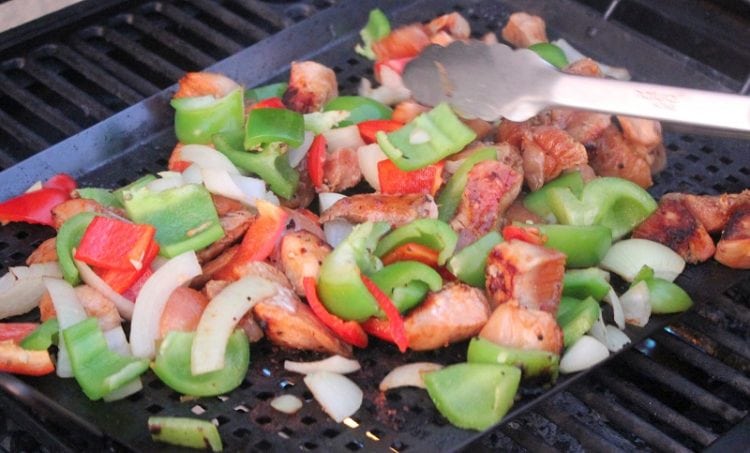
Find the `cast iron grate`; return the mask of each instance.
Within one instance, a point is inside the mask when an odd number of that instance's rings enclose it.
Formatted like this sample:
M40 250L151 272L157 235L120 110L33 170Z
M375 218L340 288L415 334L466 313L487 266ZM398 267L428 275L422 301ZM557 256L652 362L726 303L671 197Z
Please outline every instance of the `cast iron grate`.
M691 289L699 303L695 310L664 331L658 331L606 365L518 415L493 432L471 444L470 449L501 448L513 450L622 450L647 449L680 451L701 449L732 429L750 404L744 383L750 366L750 348L747 336L748 318L734 315L746 312L749 282L733 273L711 265L700 268L717 276L707 289L699 271L689 272L681 282ZM365 369L351 377L357 382L367 383L365 407L344 425L335 424L320 412L298 377L284 372L279 362L283 358L311 359L311 354L281 352L263 342L253 348L253 369L238 390L224 397L184 400L149 374L143 382L148 390L103 408L84 402L74 383L53 378L31 379L27 381L45 393L56 395L57 402L85 418L99 421L104 429L137 450L153 448L142 429L148 415L196 415L217 421L227 446L254 450L299 449L308 451L419 450L428 445L458 446L472 439L472 434L450 428L419 389L401 389L381 396L373 388L393 363L403 361L386 346L358 355ZM714 193L744 189L750 164L741 142L670 134L665 143L671 151L670 171L662 175L654 192L660 194L667 189ZM132 181L142 174L163 169L174 139L169 130L150 137L139 147L81 177L82 184L116 186ZM472 20L477 34L496 29L521 2L440 2L441 11L430 10L429 16L456 8ZM20 263L50 231L13 225L4 228L0 244L0 262L5 266ZM367 74L367 63L351 55L351 40L317 54L315 58L336 68L343 92L353 92L362 74ZM307 402L301 412L292 417L281 417L267 405L272 397L282 393L293 393ZM462 345L438 353L410 354L405 360L459 361L463 355ZM405 9L398 19L404 23L428 15L414 7ZM552 33L569 36L571 26L563 20L550 20ZM116 413L133 414L127 426L117 426ZM539 395L540 389L527 389L519 406ZM642 79L658 79L659 74L646 71L635 75ZM642 382L667 376L667 382L645 386ZM528 9L545 9L539 3L530 2ZM701 409L692 408L695 399L703 401ZM675 374L684 377L685 381L670 380ZM572 3L567 12L577 11Z

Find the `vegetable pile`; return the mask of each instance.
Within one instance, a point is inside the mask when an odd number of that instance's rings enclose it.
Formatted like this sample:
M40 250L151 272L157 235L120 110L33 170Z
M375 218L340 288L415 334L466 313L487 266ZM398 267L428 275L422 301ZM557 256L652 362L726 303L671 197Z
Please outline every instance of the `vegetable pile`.
M749 234L740 228L750 215L750 192L724 195L719 224L711 226L691 208L719 197L674 194L658 204L646 190L665 159L658 122L552 109L527 122L494 124L459 117L447 103L431 107L415 103L400 78L405 65L428 45L469 39L470 25L457 13L394 29L380 10L373 10L355 52L374 61L378 87L363 79L358 95L339 96L334 71L314 61L292 62L290 81L248 89L217 73L189 73L181 81L173 99L177 143L169 159L169 169L119 188L79 187L69 175L59 174L0 204L0 221L42 224L55 228L58 233L0 279L0 319L11 319L0 324L0 371L36 376L55 372L62 378L74 378L90 400L116 400L141 391L141 375L150 370L172 390L194 397L227 394L240 385L249 370L251 343L268 340L282 347L323 352L334 357L313 363L285 363L285 369L305 375L304 382L329 416L339 423L359 410L364 392L345 374L360 370L355 351L377 341L391 343L386 353L432 350L457 342L467 343L466 363L410 363L389 372L379 386L383 393L402 386L423 387L442 415L459 428L485 430L504 418L524 380L554 383L560 373L572 373L592 367L630 342L624 326L645 327L651 315L685 311L693 301L674 281L708 244L700 231L724 231L715 253L725 265L747 268ZM547 42L543 20L517 12L503 30L502 37L519 47L528 47L555 66L577 74L601 76L598 64L586 58L569 63L567 50ZM199 420L152 417L148 427L155 440L220 451L222 442L214 425ZM653 225L678 210L697 226L678 240ZM270 405L290 417L304 404L290 395L279 395ZM38 308L41 323L16 323L12 318Z

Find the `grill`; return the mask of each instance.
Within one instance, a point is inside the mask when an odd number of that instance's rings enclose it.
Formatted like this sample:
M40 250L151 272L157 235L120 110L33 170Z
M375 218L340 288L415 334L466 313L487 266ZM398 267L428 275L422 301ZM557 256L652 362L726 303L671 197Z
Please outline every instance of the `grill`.
M174 2L86 2L5 33L0 48L0 153L0 198L5 198L57 171L69 171L85 185L119 186L163 167L174 142L167 88L186 71L210 67L250 86L284 78L289 61L311 57L336 69L342 92L354 92L360 76L372 76L367 63L351 51L367 11L378 4L399 24L424 19L456 9L470 20L476 36L499 29L512 11L527 10L545 17L551 38L563 37L592 57L630 68L638 80L741 93L750 92L750 3L716 1L568 0L554 2L510 0L348 1L179 0ZM196 415L217 421L227 450L414 451L445 449L530 451L737 450L748 444L750 397L750 275L709 263L690 268L678 281L697 301L689 314L655 319L644 329L628 328L634 346L587 373L564 377L551 389L527 387L504 423L486 434L454 429L438 414L423 391L405 388L382 395L374 389L387 370L404 361L461 362L466 348L461 344L439 352L399 355L384 345L357 354L364 369L351 377L365 389L365 404L347 424L335 424L319 410L298 376L283 372L282 359L311 360L312 354L281 352L266 342L253 346L251 370L240 388L226 396L185 401L149 374L144 379L144 391L112 404L88 402L73 381L51 377L20 379L0 373L0 449L9 451L154 450L144 424L148 415ZM670 151L670 167L657 178L654 195L674 190L706 193L735 192L747 186L750 174L747 142L668 132L664 141ZM20 263L51 231L12 223L0 231L0 257L3 267ZM275 413L267 403L279 393L292 393L307 401L300 413L290 417Z

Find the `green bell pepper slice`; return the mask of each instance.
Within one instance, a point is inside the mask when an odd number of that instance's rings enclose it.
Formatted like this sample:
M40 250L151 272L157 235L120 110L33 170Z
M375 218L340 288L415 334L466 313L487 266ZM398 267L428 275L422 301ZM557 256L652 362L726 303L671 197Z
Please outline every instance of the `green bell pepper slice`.
M351 113L345 120L338 123L338 127L344 127L360 123L367 120L382 119L390 119L393 112L391 108L373 99L361 96L339 96L328 102L323 108L323 112L332 111L347 111Z
M59 332L59 324L56 318L50 318L39 326L21 341L20 345L23 349L32 350L47 350L52 344L56 344Z
M580 171L572 171L563 174L555 179L546 183L543 187L536 191L529 194L524 198L523 203L527 209L541 217L547 219L551 216L553 216L549 201L549 194L551 189L556 188L568 188L577 197L581 196L585 184Z
M120 201L111 190L102 188L79 188L75 190L75 194L82 199L91 199L106 207L113 208L122 208L122 204Z
M437 200L438 208L438 219L448 223L454 217L468 180L468 174L475 165L481 162L491 160L497 160L497 152L495 148L488 147L479 149L466 158L451 177L440 193Z
M151 182L156 180L158 178L152 174L146 174L129 184L113 191L114 195L122 207L124 206L125 198L125 194L134 190L145 187Z
M557 321L563 331L564 341L564 346L566 347L572 344L588 332L597 320L600 314L601 309L597 301L590 297L582 300L564 296L561 300L558 310L557 317Z
M93 219L99 214L91 212L82 212L70 218L64 222L58 232L55 243L58 262L64 278L67 282L74 286L78 285L81 281L78 269L75 264L73 256L73 249L78 246L86 230Z
M255 174L265 181L273 192L283 198L289 199L294 195L299 183L299 172L290 166L289 161L285 153L286 145L280 142L265 144L260 151L250 152L242 150L242 134L230 133L214 135L214 144L217 150L226 156L237 167L247 172Z
M207 447L214 452L218 452L222 451L223 447L221 438L217 428L214 424L208 421L187 417L175 417L153 416L148 418L148 427L152 440L185 447L199 449L204 449Z
M458 239L457 233L445 222L435 219L417 219L396 229L381 239L376 248L375 253L378 257L382 257L399 246L412 242L420 244L439 252L438 259L438 264L443 265L449 257L453 255Z
M563 69L569 65L567 57L561 48L551 43L545 42L541 42L529 46L528 49L533 51L546 61L559 69Z
M188 250L198 250L211 244L222 237L224 232L219 222L218 216L210 194L203 185L188 184L159 192L154 192L145 187L125 192L124 205L129 218L136 223L149 224L156 228L155 238L160 247L160 254L168 258L174 257Z
M257 108L250 111L247 118L244 141L244 148L247 150L257 149L263 145L276 142L284 142L292 148L299 147L304 140L304 120L302 114L288 109L272 108Z
M458 428L484 430L498 423L512 406L521 378L521 371L513 366L482 363L462 363L452 365L424 375L424 381L429 395L439 412Z
M413 120L394 132L388 133L380 131L376 134L377 142L383 151L401 170L408 171L416 170L435 163L461 150L476 138L476 134L460 120L446 103L441 103L428 112L421 114ZM427 137L425 142L421 137L415 144L413 138L419 135Z
M579 299L583 299L590 297L597 301L601 301L609 291L610 285L608 280L609 274L605 271L598 268L592 267L593 268L568 270L565 273L563 281L563 294L561 295Z
M447 265L448 270L461 281L475 287L484 288L486 276L485 271L487 258L491 250L498 244L504 241L500 233L495 230L483 236L473 243L467 246L450 258Z
M246 101L251 104L270 98L282 98L288 87L288 83L284 82L280 82L261 86L245 90L244 96Z
M553 382L557 379L559 372L559 365L560 355L540 350L528 350L500 345L482 338L473 338L469 344L467 352L467 363L487 363L513 366L520 369L524 378L540 376L549 376Z
M559 251L566 255L566 267L583 268L597 265L604 257L611 246L612 242L611 232L609 228L599 225L574 225L541 224L533 226L540 230L547 238L545 246Z
M437 291L442 287L443 283L442 277L431 267L417 261L399 261L386 266L368 276L392 301L401 313L405 312L419 304L424 298L428 290Z
M682 312L690 308L694 304L689 295L680 287L676 284L667 280L654 276L653 269L648 266L644 266L636 276L631 284L631 287L641 281L644 281L648 287L649 293L649 303L654 314L669 314Z
M218 100L212 96L203 96L180 98L171 100L171 104L175 111L175 133L179 141L184 144L210 144L212 135L221 132L242 129L244 120L244 107L243 92L242 88L237 88Z
M354 49L357 54L374 61L376 57L372 48L372 44L388 35L391 31L390 22L382 10L376 8L370 11L367 23L360 33L362 44L357 44Z
M123 356L109 349L104 334L99 326L97 318L91 317L63 330L64 343L69 356L74 376L88 398L92 400L97 400L129 383L138 377L148 369L148 360Z
M391 227L385 222L367 222L355 226L349 236L343 241L324 259L320 269L318 284L318 295L329 312L345 320L363 321L372 316L380 316L382 312L374 298L361 280L360 274L371 275L382 268L382 263L373 253L378 241Z

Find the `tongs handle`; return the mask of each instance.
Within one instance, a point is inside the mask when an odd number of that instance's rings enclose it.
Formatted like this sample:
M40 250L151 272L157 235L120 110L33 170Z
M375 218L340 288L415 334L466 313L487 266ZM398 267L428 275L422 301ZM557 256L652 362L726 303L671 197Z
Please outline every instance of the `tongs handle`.
M551 90L552 97L550 101L555 105L657 119L675 123L696 125L711 129L750 132L750 97L746 96L634 82L627 82L609 79L599 79L565 74L561 74L555 82Z

